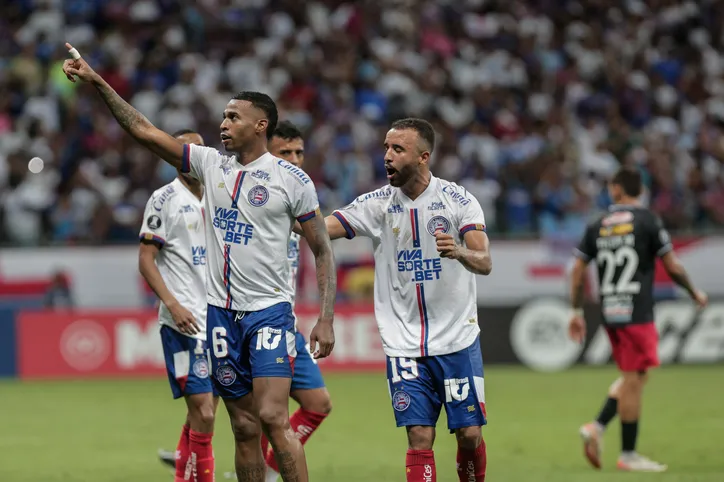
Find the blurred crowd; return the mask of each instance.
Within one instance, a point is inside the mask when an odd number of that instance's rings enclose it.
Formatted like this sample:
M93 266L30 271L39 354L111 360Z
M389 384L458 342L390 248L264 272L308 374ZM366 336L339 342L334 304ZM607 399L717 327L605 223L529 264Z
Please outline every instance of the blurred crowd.
M435 175L460 183L481 202L492 234L573 239L593 214L607 205L606 181L621 164L638 166L645 175L648 201L672 230L714 228L724 224L724 142L724 2L668 0L305 0L140 0L121 2L106 0L8 0L0 17L0 241L11 244L80 243L117 243L135 240L143 208L150 193L173 178L176 172L136 144L119 128L91 86L69 83L59 68L67 55L62 43L69 40L121 95L163 130L197 129L211 146L218 146L220 115L228 99L239 90L261 90L276 98L283 118L293 121L306 133L306 169L315 181L324 211L343 205L364 192L385 184L382 141L390 121L406 116L421 116L433 122L439 137L431 165ZM42 171L29 171L28 162L35 157L42 159Z

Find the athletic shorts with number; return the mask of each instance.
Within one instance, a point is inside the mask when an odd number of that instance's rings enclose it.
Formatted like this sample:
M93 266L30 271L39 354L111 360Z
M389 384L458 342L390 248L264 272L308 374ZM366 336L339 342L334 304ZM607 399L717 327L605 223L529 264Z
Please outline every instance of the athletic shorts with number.
M221 397L235 399L251 393L253 379L263 377L293 378L295 359L297 355L293 313L291 303L279 303L263 310L250 312L236 311L209 305L207 313L207 337L209 341L211 357L211 372L215 387Z
M658 347L658 333L654 322L626 325L622 326L607 325L606 329L612 348L612 356L620 370L628 372L642 371L659 366Z
M182 334L163 324L161 328L161 337L167 373L174 400L186 395L214 392L209 372L209 362L206 342Z
M483 365L479 337L467 348L451 354L416 358L387 357L387 370L388 384L397 426L436 426L443 404L447 413L448 427L451 431L466 427L487 425L485 406Z
M296 343L297 357L294 364L294 372L292 380L291 390L307 390L323 388L325 385L322 375L316 360L311 355L309 349L309 345L301 333L296 332Z

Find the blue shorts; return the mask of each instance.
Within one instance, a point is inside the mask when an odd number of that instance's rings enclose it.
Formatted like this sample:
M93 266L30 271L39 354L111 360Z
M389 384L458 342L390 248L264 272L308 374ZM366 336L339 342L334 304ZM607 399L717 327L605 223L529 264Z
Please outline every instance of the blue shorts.
M451 354L414 358L387 357L387 370L388 384L397 426L436 426L442 405L444 404L450 430L474 426L484 426L487 422L485 409L483 367L479 338L472 345L465 349Z
M325 386L322 375L316 360L311 355L309 349L309 345L302 334L298 332L296 334L296 344L297 356L294 366L294 374L292 380L291 390L306 390L323 388Z
M215 387L221 397L235 399L251 393L253 378L270 377L292 378L297 354L293 315L291 304L286 302L277 304L263 310L251 312L236 311L208 305L207 318L207 338L210 344L211 362L211 372Z
M167 372L174 399L187 395L213 392L212 382L209 376L209 368L207 347L205 341L184 335L164 324L161 328L161 337Z

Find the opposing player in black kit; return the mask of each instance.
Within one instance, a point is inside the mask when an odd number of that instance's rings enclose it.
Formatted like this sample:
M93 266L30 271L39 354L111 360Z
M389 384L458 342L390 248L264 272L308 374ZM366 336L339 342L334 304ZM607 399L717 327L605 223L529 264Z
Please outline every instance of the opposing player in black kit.
M609 192L614 203L608 212L589 225L580 244L574 253L576 258L572 274L571 298L572 312L569 328L571 338L581 343L585 338L585 325L582 308L584 279L587 264L593 259L597 263L602 321L611 342L612 354L621 374L611 387L606 401L596 420L580 427L586 458L596 469L601 467L602 436L606 426L618 413L621 419L622 449L617 465L619 470L634 471L663 472L668 467L636 453L636 445L643 387L648 377L648 370L659 365L658 352L658 335L654 322L653 284L656 258L660 258L670 278L686 291L701 308L707 304L707 295L694 288L684 268L675 254L669 235L656 215L640 205L639 198L643 189L640 171L630 168L622 168L610 182Z

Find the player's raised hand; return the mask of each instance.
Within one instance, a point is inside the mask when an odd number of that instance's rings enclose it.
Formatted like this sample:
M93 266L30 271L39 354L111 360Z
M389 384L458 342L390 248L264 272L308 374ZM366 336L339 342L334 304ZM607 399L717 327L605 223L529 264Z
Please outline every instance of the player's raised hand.
M65 45L68 49L70 55L74 58L65 60L63 64L63 71L67 77L72 82L76 83L76 77L85 82L93 82L98 76L98 75L79 54L77 50L73 48L71 44L67 43Z
M585 339L586 333L586 327L584 318L578 314L574 314L571 318L569 322L568 333L570 338L574 341L578 343L583 343Z
M193 314L179 303L177 302L167 306L177 327L178 327L180 332L189 335L194 335L200 332L200 328L197 323Z
M445 233L441 231L437 231L435 235L436 239L437 250L440 254L440 257L452 259L457 259L459 254L460 245L457 244L454 239L450 234Z
M700 290L696 290L694 293L693 299L697 305L699 309L702 309L706 307L708 303L708 295L704 292Z
M332 320L327 320L320 318L313 329L310 335L310 351L312 352L315 359L325 358L330 355L334 347L335 339Z

